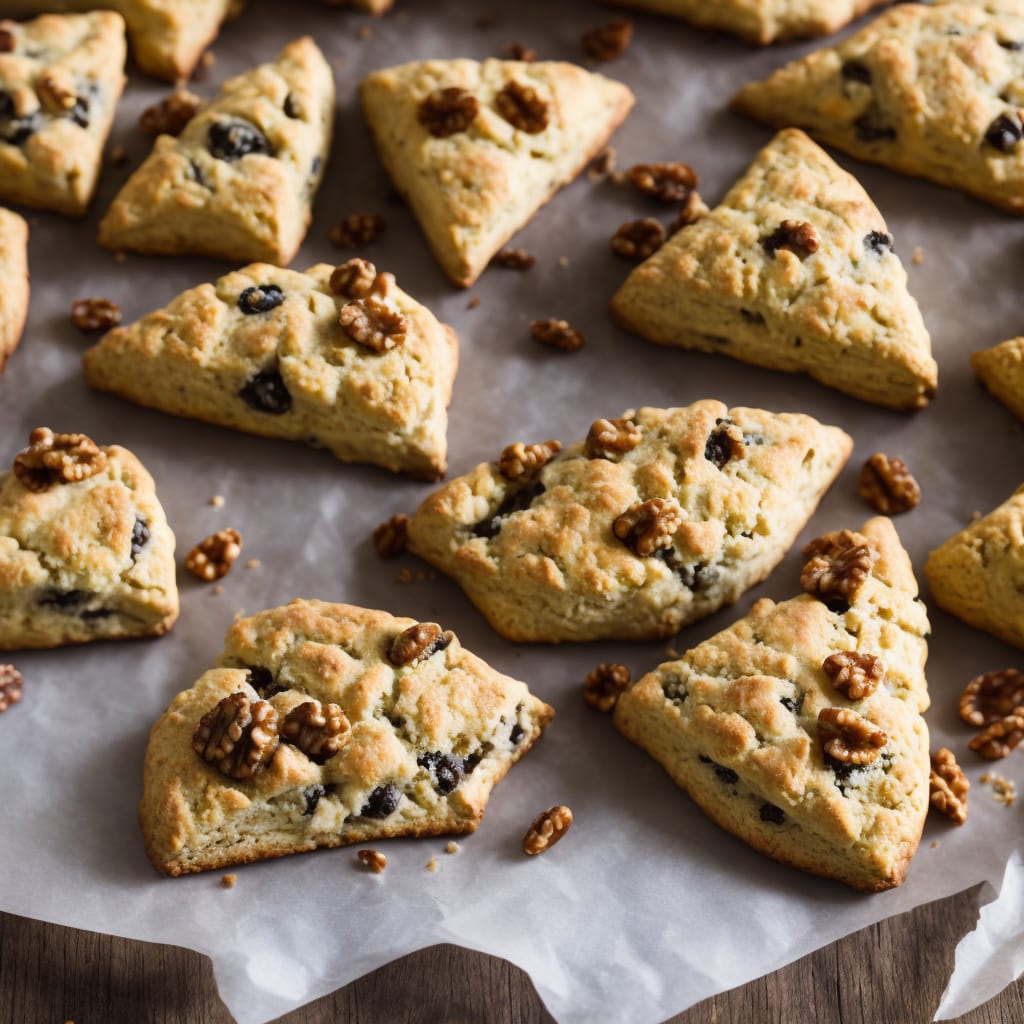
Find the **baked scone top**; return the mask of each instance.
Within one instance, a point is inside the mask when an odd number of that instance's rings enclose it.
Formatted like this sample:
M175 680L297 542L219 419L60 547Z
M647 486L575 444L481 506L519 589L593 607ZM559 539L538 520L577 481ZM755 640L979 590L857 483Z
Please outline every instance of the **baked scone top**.
M0 373L2 373L7 360L19 343L28 309L29 293L29 283L27 255L28 227L24 217L0 207Z
M1010 409L1018 419L1024 420L1024 337L1016 337L989 348L972 353L970 359L971 367L987 389Z

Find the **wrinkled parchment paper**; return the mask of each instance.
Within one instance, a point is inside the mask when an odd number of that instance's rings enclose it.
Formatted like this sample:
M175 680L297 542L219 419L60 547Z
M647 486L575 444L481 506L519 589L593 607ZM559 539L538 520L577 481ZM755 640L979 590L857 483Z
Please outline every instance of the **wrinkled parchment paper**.
M128 148L129 165L105 170L100 193L84 223L32 215L32 306L26 337L0 382L0 434L4 464L41 423L131 447L155 476L182 557L202 537L226 525L242 530L246 547L220 594L181 573L182 619L169 637L13 656L26 681L24 699L0 720L4 789L0 810L0 907L9 912L128 937L192 947L212 957L221 994L240 1024L266 1021L419 947L447 941L507 958L527 970L549 1009L562 1024L660 1020L883 918L985 881L999 885L1012 852L1020 855L1022 805L1006 809L991 797L954 706L961 687L975 673L1018 663L1019 653L935 610L929 669L933 747L948 745L960 756L974 785L966 827L932 819L903 888L871 897L777 866L710 824L655 764L580 700L581 678L601 660L624 661L638 675L664 659L665 644L514 647L498 638L455 586L410 558L383 563L368 542L373 526L398 511L411 511L431 488L369 467L343 466L324 453L176 419L87 391L78 364L87 342L67 320L72 299L111 296L133 320L188 287L232 268L214 261L130 256L121 264L93 244L96 221L149 144L135 126L139 111L167 90L133 72L112 140ZM856 471L876 449L903 456L923 485L924 503L896 523L919 573L930 548L1007 497L1023 478L1021 426L973 381L967 354L1021 332L1019 275L1024 249L1024 224L964 197L847 160L887 217L933 337L940 373L939 399L917 416L887 412L827 390L806 379L756 370L720 357L657 348L612 328L605 303L630 268L608 251L608 239L622 220L673 213L620 186L579 181L559 194L515 240L538 258L528 274L494 268L469 294L448 286L379 168L357 107L355 85L368 70L410 58L496 55L512 40L536 47L544 58L579 59L578 35L610 13L585 1L408 0L379 22L297 1L253 3L244 19L225 28L203 94L303 32L312 32L336 68L339 96L335 142L311 233L295 266L344 258L326 242L329 225L348 212L382 213L388 231L364 252L459 331L463 357L450 415L451 472L463 472L513 441L581 437L593 419L643 404L681 405L703 398L813 414L855 436L855 456L800 538L859 524L872 513L856 496ZM446 856L444 840L390 841L387 872L375 877L357 868L351 848L240 868L236 889L222 890L215 875L162 880L146 862L135 814L147 729L174 696L213 664L235 610L259 611L297 596L342 600L441 622L499 669L525 680L559 712L546 737L494 792L482 828ZM637 16L633 47L605 70L636 90L638 107L614 139L622 168L638 161L684 159L697 167L706 199L717 200L771 134L728 113L725 101L740 85L809 46L756 50L670 21ZM998 902L985 908L977 938L961 944L951 991L957 1013L990 997L1020 969L1019 940L1006 927L1006 893L1019 892L1019 858ZM688 629L675 644L681 650L735 621L759 595L783 599L799 592L796 552L738 605ZM569 804L577 817L569 837L543 858L523 857L521 835L540 809ZM564 316L585 333L587 348L570 356L540 348L528 338L529 320ZM1024 784L1020 751L996 769Z

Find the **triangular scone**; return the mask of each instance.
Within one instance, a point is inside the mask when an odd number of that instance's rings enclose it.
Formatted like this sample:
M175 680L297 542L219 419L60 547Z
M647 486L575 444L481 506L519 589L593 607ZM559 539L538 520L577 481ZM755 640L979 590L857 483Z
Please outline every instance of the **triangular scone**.
M800 131L790 129L777 135L715 209L670 238L662 248L632 272L611 302L612 315L621 326L655 343L719 353L772 369L807 373L820 382L861 399L896 409L922 408L936 391L937 370L920 310L907 289L907 277L882 216L859 183Z
M889 519L875 518L860 530L827 535L807 549L813 556L801 581L811 592L778 604L762 598L744 619L642 678L618 700L613 722L624 735L647 751L714 821L756 849L785 864L870 891L899 886L919 841L929 803L929 738L922 714L929 702L924 671L929 625L910 562Z
M13 212L0 208L0 373L2 373L7 360L20 342L27 313L29 298L29 278L27 256L28 229L25 220Z
M0 200L77 216L84 213L94 192L102 160L102 153L124 84L125 36L123 19L115 13L102 11L79 15L45 15L25 23L0 21L0 34L5 42L0 49Z
M988 391L1009 408L1018 419L1024 420L1024 337L1016 337L989 348L972 353L970 359L971 367Z
M972 523L931 552L926 563L925 572L935 603L972 626L988 631L1008 643L1024 649L1024 484L1009 499L988 515Z
M471 833L480 824L491 790L539 736L555 712L528 691L527 685L499 673L463 648L455 635L433 624L341 604L299 600L236 622L228 632L221 667L205 673L192 688L179 694L152 729L146 754L140 819L149 858L160 873L178 875L328 847L394 837ZM216 747L222 730L235 723L234 737ZM196 737L205 715L207 728Z
M1020 113L1024 98L1024 4L970 4L899 5L836 46L820 50L781 68L766 80L746 86L732 101L736 110L776 126L796 125L853 156L963 190L1008 211L1024 214L1024 122Z
M634 104L628 87L569 63L455 59L415 62L370 73L361 85L363 107L381 159L396 188L410 204L439 263L453 283L470 287L497 252L559 188L573 180L606 142Z
M155 492L153 479L132 453L118 446L99 447L83 434L55 434L41 427L31 434L29 447L16 455L12 470L0 474L0 650L53 647L104 639L164 634L178 617L178 597L175 579L174 538Z
M700 27L728 31L756 44L766 45L779 40L831 34L869 10L892 1L890 0L777 0L640 0L608 0L616 6L645 10L680 18Z
M302 273L257 263L182 293L167 306L130 325L112 330L82 356L86 379L94 387L156 409L268 437L300 440L329 450L340 460L365 462L428 479L440 478L446 467L447 408L458 363L458 343L453 331L395 285L392 274L377 274L371 263L355 259L341 268L357 275L339 285L340 271L321 263ZM339 320L352 318L347 328Z
M330 142L334 110L334 84L331 70L315 43L307 37L288 45L275 60L225 82L217 99L201 108L177 138L167 135L159 136L151 154L126 182L99 226L99 243L107 248L152 253L205 255L239 261L260 260L285 265L292 259L306 233L311 217L311 205L322 175Z
M510 445L497 463L486 463L427 497L408 525L409 549L455 579L499 634L519 642L549 642L618 639L644 640L674 635L680 628L733 602L778 564L849 457L853 442L844 432L806 416L727 407L718 401L702 401L683 409L644 408L615 420L596 420L587 437L555 455L559 445Z

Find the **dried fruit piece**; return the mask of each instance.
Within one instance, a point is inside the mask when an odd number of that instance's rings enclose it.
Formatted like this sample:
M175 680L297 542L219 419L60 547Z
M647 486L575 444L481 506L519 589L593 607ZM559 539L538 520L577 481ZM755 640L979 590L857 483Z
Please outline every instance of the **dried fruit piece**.
M373 291L377 276L376 265L364 259L353 258L335 268L330 277L329 286L333 293L349 299L365 298Z
M1003 153L1008 153L1014 150L1024 137L1024 125L1018 112L1012 110L1011 113L1000 115L994 119L986 131L984 139L987 144Z
M283 291L277 284L266 284L259 286L249 286L240 293L237 304L242 314L253 315L269 312L283 303L285 298Z
M186 90L177 90L159 102L146 108L139 117L139 125L143 132L153 136L164 134L175 136L179 135L197 111L202 102L200 97Z
M80 330L89 333L109 330L118 325L122 319L122 313L118 305L108 298L89 298L76 300L72 305L71 314L71 320L74 326Z
M454 791L461 783L467 771L466 760L452 753L444 753L440 751L432 751L419 756L416 760L418 766L427 768L432 774L435 786L441 795L447 795Z
M401 798L401 791L393 784L389 783L377 787L372 791L360 811L360 816L377 819L382 819L391 815L397 808Z
M479 111L479 103L476 98L466 91L456 86L435 90L422 100L417 111L417 120L434 137L444 138L467 130L475 119Z
M240 780L249 778L264 767L276 750L279 743L276 710L266 701L250 702L245 693L237 692L224 698L201 719L193 735L193 748L198 755L229 777Z
M495 102L499 114L516 129L529 134L539 134L547 128L550 116L550 104L540 96L536 90L515 80L510 80L496 95Z
M409 324L406 316L374 296L349 302L339 312L339 321L346 335L354 342L379 353L385 352L405 342Z
M357 860L369 870L374 873L380 874L385 870L387 863L387 859L385 855L377 850L369 849L364 849L357 852Z
M640 557L651 557L660 549L670 547L674 535L682 524L684 516L678 502L672 498L654 498L633 505L614 520L613 527L614 535L621 540Z
M735 459L742 459L745 454L745 446L742 430L729 419L718 418L705 443L704 458L711 462L720 470L731 461Z
M240 120L224 120L211 123L208 133L208 149L215 158L230 162L240 159L248 155L273 155L272 147L264 134L253 124Z
M558 440L550 440L540 444L526 445L519 441L508 446L502 451L498 463L499 472L507 479L511 481L533 476L559 453L562 446Z
M621 56L629 46L633 31L633 24L625 18L614 18L607 23L586 31L581 37L581 45L586 56L595 61L611 61Z
M239 396L255 411L272 415L283 415L292 408L292 398L277 367L256 374L247 380L239 392Z
M1006 756L1024 740L1024 705L1016 708L1009 714L991 724L969 742L969 747L985 759L992 760L1000 759Z
M586 675L584 683L583 696L586 703L597 710L606 713L611 712L617 703L620 695L628 688L631 678L630 670L624 665L617 663L603 663Z
M381 558L393 558L403 553L406 547L408 526L411 517L404 514L397 514L378 526L373 532L372 541L375 549Z
M234 528L225 528L207 537L190 551L186 559L186 568L200 579L208 582L223 578L228 572L242 550L242 535Z
M969 682L959 700L959 713L964 721L976 727L986 726L1012 713L1015 708L1024 704L1024 672L1015 668L1008 668L979 675Z
M698 184L698 176L690 166L681 162L665 163L657 162L649 164L638 164L631 167L626 173L627 179L632 185L645 194L666 203L686 203Z
M573 817L571 809L564 805L557 805L546 810L535 819L523 840L523 851L529 855L536 855L545 852L562 839L572 825Z
M899 514L915 508L920 502L921 490L905 463L897 457L891 458L882 453L875 453L865 462L859 478L858 493L878 512L885 515Z
M660 249L666 239L666 232L661 223L651 217L622 223L610 240L610 247L616 254L626 259L639 262L647 259Z
M838 691L849 700L856 701L864 699L874 693L885 674L885 666L881 659L867 652L846 651L830 655L824 661L822 667Z
M21 674L12 664L0 664L0 713L6 712L22 698L23 678Z
M810 542L803 551L809 558L801 574L801 585L806 592L828 603L833 600L848 601L854 598L863 584L867 580L878 557L878 553L863 536L848 530L827 533Z
M535 258L519 247L514 249L501 249L492 259L492 264L501 268L517 270L528 270L535 265Z
M582 348L585 343L583 335L566 321L558 319L532 321L530 327L532 337L539 342L562 351L573 352Z
M946 748L942 748L931 756L930 789L930 803L938 810L959 825L963 824L967 817L967 795L970 785L952 752Z
M863 716L850 709L832 707L822 709L818 714L817 729L819 742L824 753L835 761L852 765L865 765L873 763L878 757L879 751L888 741L887 734Z
M600 458L615 461L614 457L625 454L638 446L642 438L642 433L639 427L631 418L624 418L614 419L598 419L591 425L584 443L584 453L589 458Z
M333 703L322 704L316 700L308 700L292 709L285 717L280 728L281 738L295 746L315 762L322 764L340 751L350 738L351 726L341 707Z
M55 483L72 483L84 480L104 470L107 464L106 454L85 434L54 434L49 428L41 427L32 431L29 438L29 446L16 455L12 466L15 477L29 490L41 493Z
M451 631L445 631L435 622L422 622L409 627L399 634L393 642L389 652L389 658L395 666L406 666L428 658L434 654L447 648L455 637Z
M778 250L785 249L794 253L801 260L805 260L820 247L820 239L814 226L807 222L792 220L784 220L774 232L762 240L762 244L767 254L773 258Z
M386 228L386 223L381 216L369 213L355 213L346 216L334 225L329 231L329 241L334 245L340 248L356 248L367 245L374 241Z

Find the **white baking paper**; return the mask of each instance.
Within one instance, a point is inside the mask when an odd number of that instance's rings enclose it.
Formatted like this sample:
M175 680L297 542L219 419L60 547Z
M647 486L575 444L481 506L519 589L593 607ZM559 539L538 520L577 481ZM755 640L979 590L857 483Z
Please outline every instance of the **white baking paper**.
M1003 807L977 779L987 767L966 750L971 731L956 716L956 696L973 674L1018 663L1019 653L934 609L930 667L932 747L951 746L974 784L966 826L932 819L903 888L867 896L767 861L711 824L647 757L580 700L581 680L600 661L623 661L638 675L665 659L665 644L516 647L499 639L455 586L409 558L382 562L368 540L379 521L415 507L431 488L370 467L344 466L324 453L168 417L86 389L78 361L88 342L68 322L73 299L95 295L116 299L129 321L231 266L213 261L130 256L121 264L93 244L96 223L120 183L149 149L135 125L140 110L167 90L133 72L112 139L128 148L129 166L105 169L100 194L85 222L32 215L32 303L26 338L0 382L0 454L6 464L37 424L131 447L153 473L183 556L198 540L222 526L242 530L246 548L219 594L181 572L182 617L167 638L13 655L26 681L23 701L0 719L0 909L61 924L194 948L212 957L221 994L240 1024L265 1022L417 948L446 941L505 957L525 969L560 1024L654 1023L883 918L1004 875L1010 854L1021 849L1021 806ZM223 33L204 93L303 32L312 32L335 66L339 91L336 139L311 233L295 266L346 258L326 242L329 225L349 212L380 212L389 227L364 253L458 330L463 350L450 416L451 472L461 473L515 441L580 438L594 419L643 404L680 405L704 398L816 415L855 436L855 456L800 538L859 524L872 513L855 495L858 467L876 449L904 457L921 482L925 500L896 524L919 573L930 548L1007 497L1024 477L1021 425L976 385L967 354L1021 332L1022 222L957 194L848 161L883 210L931 330L940 370L939 398L925 411L909 416L866 405L800 378L749 368L725 358L657 348L612 327L606 302L631 267L609 252L608 238L624 219L675 214L625 187L579 180L556 197L515 240L538 259L529 273L494 269L468 294L448 285L379 168L357 106L356 84L370 69L416 57L497 55L510 41L536 47L543 58L580 59L579 34L610 14L590 2L409 0L378 22L304 2L255 4ZM523 679L558 710L550 731L494 792L482 827L448 856L444 840L390 841L385 874L360 871L350 848L240 868L234 890L221 889L218 875L161 879L146 861L135 815L147 731L172 698L214 663L235 610L258 611L298 596L342 600L441 622L498 669ZM638 107L614 140L620 163L683 159L698 168L705 198L717 201L771 133L728 113L727 100L738 87L809 46L757 50L665 20L640 16L629 53L602 69L635 89ZM732 608L690 628L675 643L681 650L733 622L760 595L782 599L799 592L799 545L769 579ZM538 812L558 802L573 807L576 822L566 840L542 858L523 857L521 835ZM966 942L957 959L957 976L974 977L984 961L1001 983L1020 969L1011 935L994 929L992 947ZM573 356L540 348L528 336L530 319L564 316L584 332L588 345ZM1024 785L1020 751L998 768ZM995 992L980 985L967 990L980 1000Z

